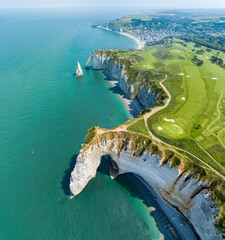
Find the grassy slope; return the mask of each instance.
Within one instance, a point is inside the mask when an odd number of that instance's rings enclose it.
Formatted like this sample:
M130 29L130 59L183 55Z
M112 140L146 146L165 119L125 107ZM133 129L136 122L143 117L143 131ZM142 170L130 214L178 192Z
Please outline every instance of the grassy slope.
M142 64L142 68L143 67L146 69L154 69L155 67L154 68L154 63L157 62L157 58L153 55L156 50L157 49L151 48L153 49L148 50L144 52L143 52L142 56L144 57L144 61L140 64Z
M150 137L148 132L145 126L144 119L141 119L137 121L126 129L130 131L132 132L135 132L143 134L149 137Z
M188 150L198 155L199 153L198 144L213 157L211 158L208 154L206 161L208 161L224 174L225 172L223 165L225 165L224 152L224 132L225 126L223 104L225 97L224 93L225 89L225 81L223 77L225 74L225 70L214 64L213 64L206 58L217 53L214 51L205 53L204 55L198 55L198 57L204 61L203 65L199 67L192 63L191 59L194 55L192 51L193 45L189 44L187 48L176 44L169 50L173 59L163 60L168 62L168 70L173 74L165 83L165 85L171 93L172 97L171 104L164 110L149 119L149 125L155 134L169 142ZM200 157L205 157L206 153L200 147ZM166 119L164 118L176 121L174 123L163 120ZM163 128L162 132L158 130L159 126ZM191 145L187 143L190 139L193 143ZM213 159L214 159L222 165L214 163ZM186 147L181 143L187 141ZM220 57L225 57L220 52ZM178 74L183 72L184 76ZM213 80L214 76L218 79ZM180 98L185 97L184 101ZM199 124L200 128L196 129ZM186 57L183 59L180 57ZM218 104L218 110L216 107Z

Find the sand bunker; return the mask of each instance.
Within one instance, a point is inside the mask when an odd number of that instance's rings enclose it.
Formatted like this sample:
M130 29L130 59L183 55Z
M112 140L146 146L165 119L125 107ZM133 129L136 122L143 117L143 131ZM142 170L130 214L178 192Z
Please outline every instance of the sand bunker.
M143 65L143 67L147 68L151 68L151 65Z
M183 100L183 101L187 99L184 97L182 97L181 100Z
M209 59L209 57L205 56L206 59Z
M174 119L170 119L164 118L165 121L174 123L176 121Z
M190 76L185 76L188 78L190 78Z
M218 79L214 77L213 79L212 77L212 80L216 80Z
M181 76L182 76L185 74L183 73L178 74Z
M163 127L158 127L158 131L159 129L161 132L162 128Z

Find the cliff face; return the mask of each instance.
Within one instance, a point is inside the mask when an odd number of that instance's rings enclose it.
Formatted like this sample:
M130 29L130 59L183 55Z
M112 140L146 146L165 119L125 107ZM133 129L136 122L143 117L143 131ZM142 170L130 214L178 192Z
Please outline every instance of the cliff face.
M104 54L101 55L94 52L92 52L94 53L90 56L86 65L87 69L89 67L89 63L92 59L93 63L93 70L105 70L106 74L111 78L118 81L118 85L128 96L128 97L132 99L136 97L144 108L148 108L153 106L157 104L158 95L150 91L148 88L142 87L135 93L134 89L134 85L130 84L126 75L126 72L123 65L121 63L117 62L111 63L111 59Z
M80 193L88 183L95 175L97 169L100 164L102 156L106 156L111 162L111 173L113 177L126 173L134 173L138 175L156 190L161 197L167 201L170 205L175 207L180 210L187 219L191 222L199 236L203 239L211 240L222 239L222 233L215 227L214 222L217 216L219 210L204 189L207 184L190 177L190 175L181 174L176 168L170 168L170 163L160 166L161 159L155 155L150 155L150 153L146 151L140 156L135 156L134 152L131 148L131 141L121 151L118 146L120 145L117 139L110 140L104 138L90 145L81 150L78 156L76 165L71 175L70 187L71 191L74 196Z

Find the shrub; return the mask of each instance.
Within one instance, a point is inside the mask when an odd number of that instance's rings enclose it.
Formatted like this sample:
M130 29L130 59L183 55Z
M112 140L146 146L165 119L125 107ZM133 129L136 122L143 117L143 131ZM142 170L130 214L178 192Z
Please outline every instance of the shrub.
M177 156L173 156L170 161L171 162L171 166L170 167L172 168L180 165L181 161L180 160Z
M95 131L96 127L94 127L90 128L87 132L87 136L86 134L85 140L87 144L91 142L95 135Z
M151 112L151 108L146 108L148 109L143 109L140 114L141 115L143 115L147 113Z

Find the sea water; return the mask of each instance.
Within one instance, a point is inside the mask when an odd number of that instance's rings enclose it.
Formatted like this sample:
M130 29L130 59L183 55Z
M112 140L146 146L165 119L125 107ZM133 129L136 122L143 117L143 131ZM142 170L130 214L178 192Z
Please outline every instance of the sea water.
M111 181L107 173L108 169L107 163L103 161L95 179L90 182L81 194L71 200L68 196L70 175L87 131L92 126L111 128L128 120L130 116L118 95L114 93L111 86L100 71L85 70L85 63L93 49L104 48L108 49L115 48L127 49L136 46L134 41L122 35L91 27L91 25L118 17L124 14L117 11L113 12L83 10L1 10L0 19L0 154L0 239L7 240L68 240L153 239L172 239L167 230L167 225L160 222L160 217L156 217L158 209L153 216L143 200L144 194L133 194L140 188L129 180L129 176L123 176L117 181ZM80 78L74 78L77 60L84 70L84 76Z

